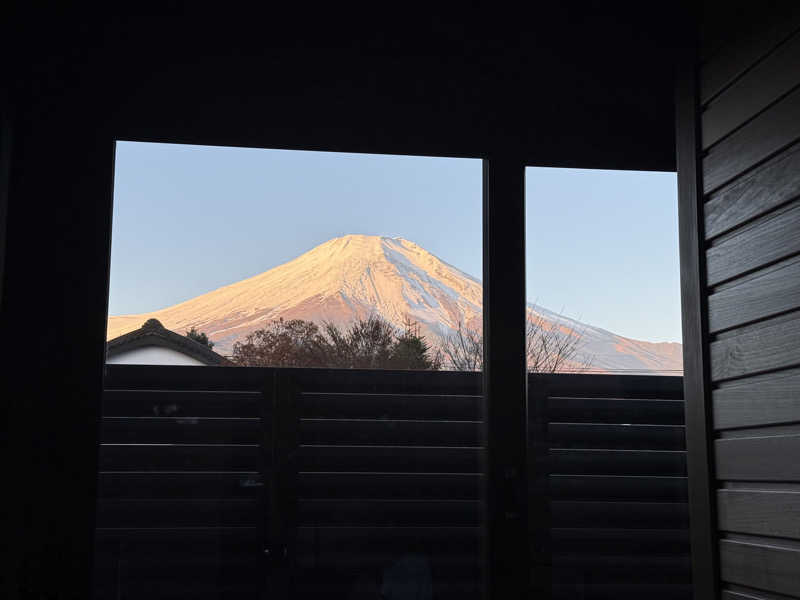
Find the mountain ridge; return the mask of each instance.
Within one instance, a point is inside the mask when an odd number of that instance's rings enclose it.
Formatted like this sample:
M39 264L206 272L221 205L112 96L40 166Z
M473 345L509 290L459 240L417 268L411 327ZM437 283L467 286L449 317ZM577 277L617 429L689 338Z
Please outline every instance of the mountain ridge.
M289 261L261 273L165 308L143 314L108 316L107 340L140 327L147 318L157 318L169 329L181 332L193 327L205 332L223 354L230 354L234 342L277 318L333 322L344 326L354 319L376 313L399 327L407 317L419 323L422 332L431 342L453 333L459 325L478 331L482 329L482 284L478 279L443 261L412 241L403 238L352 234L331 239ZM564 316L534 304L528 304L528 316L567 331L582 331L582 352L592 357L592 368L603 371L675 371L681 368L681 345L673 342L649 342L627 338Z

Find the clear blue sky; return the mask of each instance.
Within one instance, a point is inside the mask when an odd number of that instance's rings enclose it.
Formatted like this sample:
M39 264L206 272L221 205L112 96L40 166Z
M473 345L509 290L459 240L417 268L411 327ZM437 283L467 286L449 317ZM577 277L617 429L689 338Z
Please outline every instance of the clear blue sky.
M109 314L142 313L162 308L270 269L334 237L352 233L406 237L471 275L481 278L481 162L477 160L310 152L117 142ZM528 298L545 306L623 335L655 341L680 340L675 174L530 168L526 173L528 208Z

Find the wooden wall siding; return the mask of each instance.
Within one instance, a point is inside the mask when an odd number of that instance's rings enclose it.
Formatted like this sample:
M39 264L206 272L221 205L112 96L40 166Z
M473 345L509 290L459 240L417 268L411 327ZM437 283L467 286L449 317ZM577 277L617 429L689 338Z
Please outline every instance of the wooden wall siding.
M755 427L800 422L800 369L793 369L748 378L721 384L712 392L714 419L716 430L722 430L740 427Z
M800 19L794 16L735 40L700 65L701 98L700 102L703 210L705 244L711 396L715 432L714 461L717 480L716 506L722 596L728 600L800 598L800 360Z

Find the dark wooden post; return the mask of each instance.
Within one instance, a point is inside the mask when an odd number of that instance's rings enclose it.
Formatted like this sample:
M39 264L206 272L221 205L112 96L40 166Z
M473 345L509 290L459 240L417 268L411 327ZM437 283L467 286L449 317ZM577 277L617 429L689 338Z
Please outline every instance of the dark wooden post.
M493 156L484 161L483 230L484 371L483 375L486 433L486 588L487 598L508 600L527 598L530 576L526 482L527 466L525 330L525 255L524 163L512 157Z
M708 352L708 320L702 191L702 175L699 163L700 157L699 106L695 53L686 50L678 75L676 93L676 142L678 177L679 239L684 367L684 388L691 547L694 596L697 600L718 597L718 580L715 498L714 494L713 435L711 416Z

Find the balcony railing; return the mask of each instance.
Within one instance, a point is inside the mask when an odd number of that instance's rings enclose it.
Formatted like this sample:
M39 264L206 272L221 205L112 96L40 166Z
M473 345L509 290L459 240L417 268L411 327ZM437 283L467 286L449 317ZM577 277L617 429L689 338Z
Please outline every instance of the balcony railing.
M431 598L478 598L481 592L482 395L480 373L122 366L107 367L98 509L95 589L98 598L351 598L356 591L380 593L380 573L417 556L431 577ZM681 378L633 376L531 375L529 382L529 502L533 580L540 591L558 598L690 597L690 579L682 389Z

